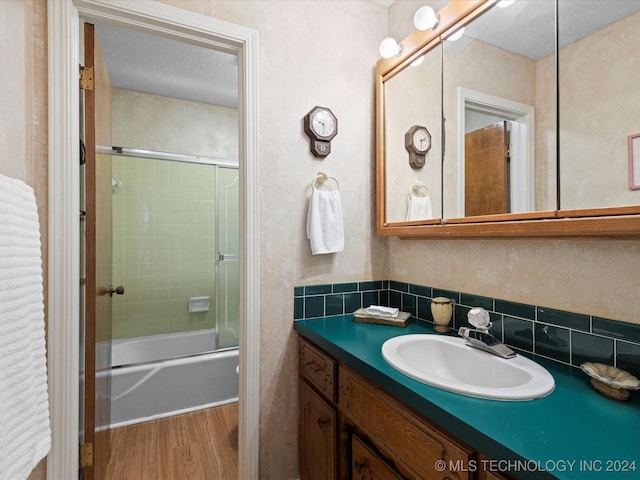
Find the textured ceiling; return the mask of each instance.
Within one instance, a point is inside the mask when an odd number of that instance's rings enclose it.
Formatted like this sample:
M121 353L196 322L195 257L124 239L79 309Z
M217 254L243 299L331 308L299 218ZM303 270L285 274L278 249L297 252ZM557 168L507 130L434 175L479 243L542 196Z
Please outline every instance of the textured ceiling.
M104 24L96 24L96 29L101 45L112 85L115 87L233 108L238 107L238 64L236 55L221 52L211 49L155 35L117 26Z

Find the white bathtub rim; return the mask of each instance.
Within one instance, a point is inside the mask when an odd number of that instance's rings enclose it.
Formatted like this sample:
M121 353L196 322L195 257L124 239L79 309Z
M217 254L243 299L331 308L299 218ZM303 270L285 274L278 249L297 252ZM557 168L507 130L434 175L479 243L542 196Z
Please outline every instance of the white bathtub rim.
M103 365L126 366L152 362L209 352L219 351L217 338L218 334L216 329L202 329L189 331L116 339L109 342L102 342L97 345L97 355L110 355L110 361L101 363ZM145 355L140 356L140 348L144 349Z
M159 419L193 412L201 410L223 406L239 401L238 397L228 399L211 403L163 413L119 422L115 423L96 429L96 431L100 431L122 427L135 424L142 423Z
M204 360L214 357L221 357L223 358L235 356L232 355L239 351L239 347L236 346L227 348L192 354L174 357L158 360L152 360L145 362L117 365L113 366L109 369L113 375L120 370L134 371L147 369L152 365L156 364L161 365L168 365L177 366L190 363L196 358L199 358Z

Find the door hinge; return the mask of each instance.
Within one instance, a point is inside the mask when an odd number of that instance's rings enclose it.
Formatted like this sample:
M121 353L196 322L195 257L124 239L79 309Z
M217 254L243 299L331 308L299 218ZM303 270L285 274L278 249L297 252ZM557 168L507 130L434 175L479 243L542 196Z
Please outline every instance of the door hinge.
M93 465L93 443L86 443L80 445L79 452L79 463L80 468L88 467Z
M84 66L80 66L80 88L83 90L87 90L92 91L94 88L94 70L93 66L86 67Z

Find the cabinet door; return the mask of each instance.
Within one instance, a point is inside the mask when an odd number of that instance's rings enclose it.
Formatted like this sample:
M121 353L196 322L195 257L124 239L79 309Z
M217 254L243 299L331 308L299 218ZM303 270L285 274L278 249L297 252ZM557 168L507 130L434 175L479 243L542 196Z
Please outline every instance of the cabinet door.
M336 480L336 411L323 400L304 381L300 381L299 388L300 392L299 415L299 428L300 470L301 480Z
M362 441L357 435L352 436L352 473L351 478L354 480L402 480L402 478Z

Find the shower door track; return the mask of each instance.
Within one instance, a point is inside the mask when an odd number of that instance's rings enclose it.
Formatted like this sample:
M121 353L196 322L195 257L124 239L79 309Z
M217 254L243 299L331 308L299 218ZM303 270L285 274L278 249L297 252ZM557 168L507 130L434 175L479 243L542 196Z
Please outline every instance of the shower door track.
M217 165L234 168L238 168L239 163L237 159L230 159L183 154L148 150L117 146L96 145L96 149L97 153L144 158L175 161L190 163L194 163L212 165Z

